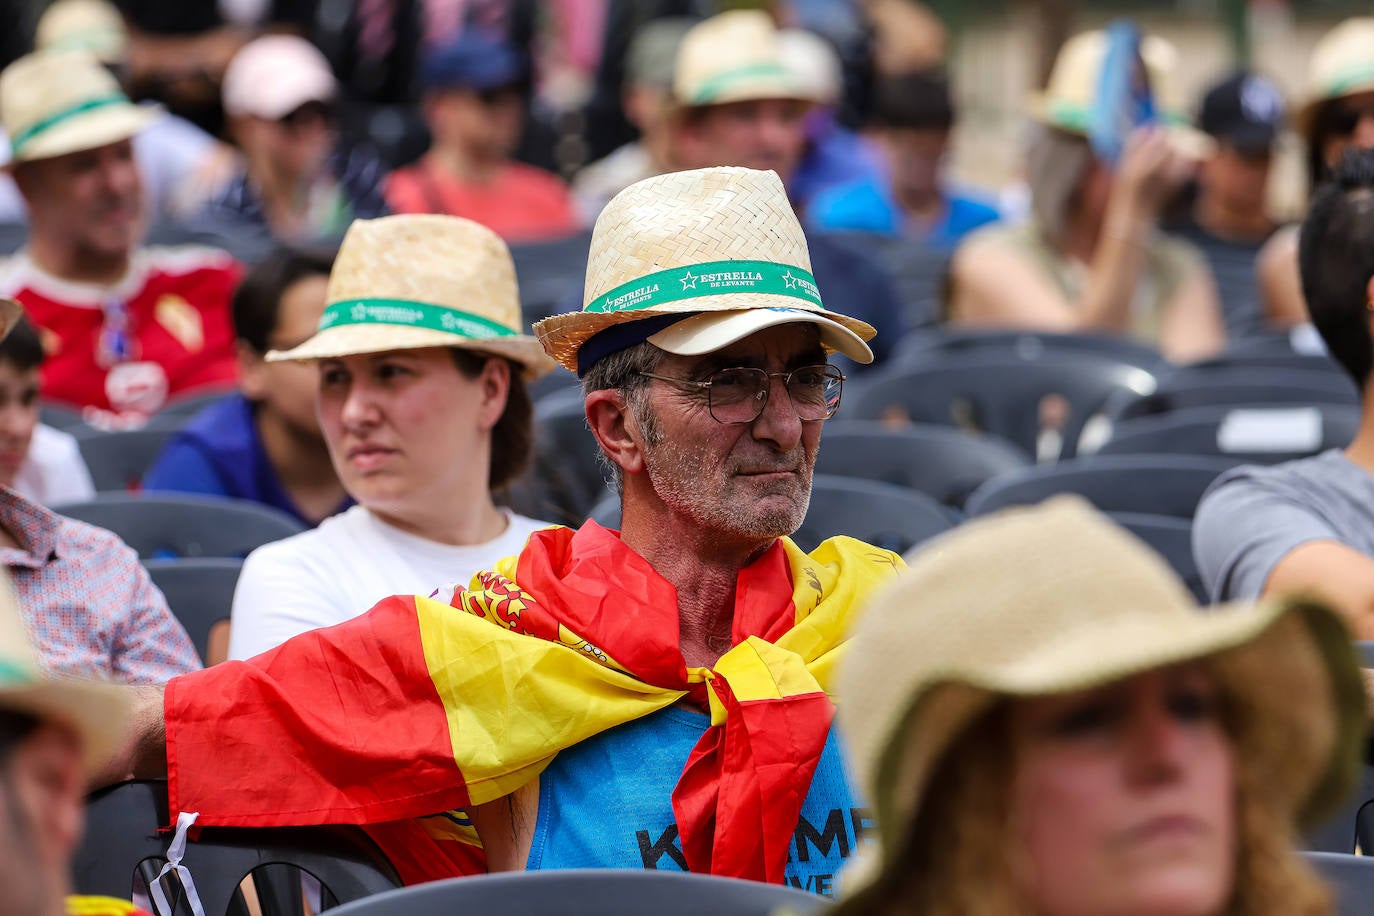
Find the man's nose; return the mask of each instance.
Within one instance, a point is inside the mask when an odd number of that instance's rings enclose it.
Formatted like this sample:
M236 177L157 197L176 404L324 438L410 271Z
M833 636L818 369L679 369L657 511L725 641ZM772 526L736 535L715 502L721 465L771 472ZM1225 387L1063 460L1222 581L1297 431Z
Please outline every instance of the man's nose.
M761 413L751 426L755 439L771 441L779 451L790 451L799 444L804 423L799 417L792 403L783 376L774 376L769 379L769 393Z

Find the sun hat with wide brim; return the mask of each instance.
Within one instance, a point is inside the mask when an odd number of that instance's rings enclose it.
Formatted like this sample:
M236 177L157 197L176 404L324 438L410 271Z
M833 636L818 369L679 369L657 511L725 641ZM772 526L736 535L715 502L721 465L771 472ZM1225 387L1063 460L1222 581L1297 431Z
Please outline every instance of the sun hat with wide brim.
M779 33L768 14L760 10L731 10L702 21L687 31L678 46L673 73L673 99L678 106L693 107L767 99L793 99L810 102L817 101L814 88L798 78L788 65Z
M536 378L554 367L534 338L521 332L521 312L514 266L507 245L490 229L464 218L440 215L399 215L352 222L345 235L328 281L327 304L316 334L290 351L269 351L266 361L311 360L406 349L459 347L510 358L524 366L526 378Z
M50 676L44 673L25 629L19 604L8 573L0 569L0 708L27 714L42 720L60 723L71 729L81 738L83 763L87 774L94 774L119 750L125 738L130 711L128 688L99 682Z
M0 123L9 137L11 152L6 167L28 161L45 159L100 147L131 138L163 114L159 107L135 105L128 99L114 78L91 53L78 50L43 50L21 57L0 73Z
M1074 35L1066 41L1058 53L1045 89L1031 93L1028 104L1031 117L1041 124L1069 133L1088 136L1102 70L1107 57L1108 39L1106 31L1094 30ZM1178 51L1169 41L1149 34L1141 39L1140 50L1160 120L1174 144L1182 151L1199 158L1215 147L1209 137L1189 125L1186 101L1173 75L1177 67Z
M1355 17L1343 21L1328 32L1317 42L1311 55L1304 98L1296 116L1299 131L1311 142L1317 114L1325 104L1336 99L1374 90L1374 21L1374 17Z
M1162 557L1076 497L1058 497L1043 504L972 521L926 544L908 558L910 566L874 598L847 646L839 677L838 721L878 825L878 841L843 883L846 897L883 885L888 871L905 867L905 845L918 827L930 781L953 743L999 700L1052 695L1099 687L1152 669L1205 659L1231 709L1243 722L1262 723L1263 748L1245 760L1272 802L1302 825L1310 826L1342 800L1357 776L1365 731L1364 692L1351 637L1337 614L1316 601L1292 600L1201 608Z
M805 237L777 173L731 166L657 175L630 186L610 201L596 222L591 243L582 311L552 316L535 324L534 331L548 354L566 368L577 372L579 348L601 332L628 322L679 315L682 319L646 338L668 352L685 355L707 354L766 328L782 324L804 322L818 326L823 346L865 364L873 358L866 343L876 332L867 323L824 309L813 274Z
M35 29L34 44L36 49L49 50L82 50L90 53L103 63L113 65L124 63L128 55L129 36L127 28L118 10L106 0L55 0L42 14Z

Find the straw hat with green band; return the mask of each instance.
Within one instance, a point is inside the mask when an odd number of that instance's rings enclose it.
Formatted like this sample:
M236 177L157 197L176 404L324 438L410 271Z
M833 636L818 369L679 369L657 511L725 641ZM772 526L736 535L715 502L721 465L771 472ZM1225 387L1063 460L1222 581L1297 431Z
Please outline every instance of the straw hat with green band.
M162 114L159 108L134 105L124 94L113 76L88 52L76 50L44 50L19 58L0 74L0 120L11 141L11 157L6 167L22 162L45 159L96 148L131 138Z
M1310 142L1315 127L1317 114L1324 105L1332 100L1374 90L1374 55L1370 52L1374 44L1374 17L1354 17L1341 22L1318 41L1311 53L1305 98L1295 118L1300 131Z
M582 312L551 316L533 328L548 354L564 366L577 372L579 351L585 342L616 326L653 317L652 331L644 337L667 351L684 355L707 353L776 324L803 322L818 326L824 346L867 364L873 357L865 342L875 330L862 321L825 310L812 273L807 243L776 172L723 167L661 175L634 184L614 197L597 220L591 244ZM663 320L678 315L676 323Z
M506 245L492 230L470 220L442 215L400 215L352 222L344 238L329 279L326 307L316 334L293 350L268 352L268 361L317 359L404 349L455 347L474 349L512 359L524 366L526 378L534 378L554 368L533 337L521 333L521 312L513 263Z
M127 29L118 10L105 0L55 0L43 13L36 26L34 41L36 50L85 50L105 64L121 64L127 59L129 38Z
M849 643L840 673L837 714L856 773L878 821L878 840L841 885L847 897L884 885L886 873L909 867L905 845L917 831L941 826L922 823L926 791L949 749L972 724L1001 701L1091 689L1161 667L1202 660L1216 679L1242 754L1238 757L1282 817L1309 828L1341 802L1357 778L1365 732L1365 697L1352 640L1338 614L1315 601L1295 600L1201 608L1167 564L1147 546L1076 497L1058 497L1036 507L1016 509L972 522L929 542L908 558L911 566L874 598Z
M768 14L760 10L733 10L711 17L688 30L678 47L674 69L673 96L678 106L693 107L763 99L794 99L817 102L813 91L796 80L787 66L777 30Z

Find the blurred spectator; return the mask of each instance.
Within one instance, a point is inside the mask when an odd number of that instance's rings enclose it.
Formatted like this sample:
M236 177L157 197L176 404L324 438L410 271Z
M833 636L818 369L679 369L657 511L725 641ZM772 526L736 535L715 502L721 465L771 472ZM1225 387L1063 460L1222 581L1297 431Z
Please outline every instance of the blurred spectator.
M149 216L155 220L177 219L190 213L203 195L225 176L233 160L233 151L196 126L147 102L142 106L157 114L133 140L134 152L149 201ZM39 50L83 50L92 54L121 81L128 76L128 33L118 11L105 0L58 0L46 9L38 24L35 43ZM23 222L26 216L23 201L9 176L0 175L0 222ZM8 138L0 134L0 153L8 151Z
M520 551L529 533L546 524L495 506L492 496L521 474L532 449L532 409L525 383L551 367L535 339L519 332L521 320L513 264L506 246L490 230L467 220L435 215L402 215L352 224L329 278L327 305L317 333L291 350L270 353L268 359L302 363L317 378L319 420L338 478L359 504L299 535L256 549L246 560L234 596L229 657L247 659L305 631L350 620L390 594L425 592L449 582L466 582L472 574Z
M330 258L281 250L250 270L233 296L233 313L240 367L240 391L208 406L173 436L143 481L144 489L197 493L255 501L288 513L310 527L352 504L333 469L315 410L319 374L309 364L264 361L269 350L289 350L313 335L324 310Z
M1344 21L1329 32L1315 45L1309 64L1306 97L1296 116L1298 129L1307 143L1309 186L1315 191L1348 148L1374 148L1374 17L1357 17ZM1263 313L1270 324L1281 327L1306 323L1309 317L1299 277L1297 227L1290 227L1275 233L1259 254L1257 267Z
M1357 639L1374 639L1374 401L1371 397L1371 367L1374 362L1374 181L1374 150L1351 150L1334 176L1319 186L1301 229L1300 257L1302 286L1314 323L1334 359L1349 373L1360 391L1364 418L1349 447L1273 467L1241 467L1222 474L1200 502L1194 526L1193 543L1198 568L1213 600L1224 601L1310 592L1342 609Z
M949 318L956 323L1058 331L1130 334L1157 344L1169 359L1183 362L1208 356L1221 348L1225 334L1215 284L1205 260L1193 246L1159 233L1161 211L1193 166L1174 130L1158 124L1133 131L1115 168L1095 156L1086 136L1107 47L1106 34L1097 30L1072 37L1060 52L1046 90L1032 101L1032 112L1039 125L1027 157L1033 216L1022 226L989 226L969 236L955 253L951 266ZM1164 118L1170 118L1168 83L1175 56L1172 47L1158 38L1146 37L1141 51Z
M626 117L639 130L640 136L580 171L572 184L583 221L591 223L614 195L637 181L673 170L668 115L672 102L673 62L682 38L694 22L689 19L674 17L654 21L644 25L631 42L625 64L625 81L622 102Z
M1254 334L1264 329L1254 271L1256 254L1279 226L1268 210L1268 188L1274 149L1284 118L1283 101L1277 89L1266 78L1240 71L1210 88L1203 98L1196 123L1198 128L1213 139L1214 147L1201 162L1195 184L1185 196L1183 213L1166 223L1166 230L1196 244L1207 258L1217 283L1229 335Z
M871 141L838 123L836 115L844 90L840 57L829 42L813 32L792 28L778 32L779 47L784 65L803 94L816 102L805 114L805 144L801 159L789 185L789 192L796 208L804 212L817 194L854 180L880 181L882 173L878 150Z
M511 160L511 154L518 142L523 114L522 89L526 79L519 56L506 42L481 30L466 30L456 41L427 53L423 66L424 110L434 140L430 150L414 165L395 171L386 186L387 202L396 213L435 213L465 217L487 226L510 242L569 235L580 226L571 195L562 181L551 173Z
M35 643L44 670L65 675L138 684L161 683L173 676L201 667L194 648L132 549L110 532L53 513L11 489L0 487L0 563L8 569L19 598L27 632ZM13 466L15 439L22 438L18 427L27 423L31 431L36 415L22 412L6 417L4 438L0 440L0 465ZM19 302L0 298L0 337L12 329L24 314Z
M21 318L7 337L0 341L0 487L10 488L30 501L47 506L90 498L96 494L93 483L73 435L39 423L40 370L44 357L38 334L27 320Z
M30 215L27 247L0 266L0 293L20 300L37 328L48 356L42 371L45 398L88 408L88 418L111 423L139 422L162 406L169 396L232 384L237 376L228 304L240 268L226 253L208 248L143 248L144 198L130 139L158 115L128 103L110 74L85 52L43 51L21 59L0 74L0 117L14 144L8 167L27 203Z
M387 212L379 190L384 176L380 161L364 146L346 146L339 141L333 107L338 87L323 55L305 39L290 35L268 35L246 44L226 69L222 97L230 134L245 156L245 167L208 203L201 216L209 223L264 230L283 243L298 244L339 237L355 218L373 218Z
M931 70L945 66L949 40L943 23L927 4L915 0L864 0L865 9L874 33L873 65L879 75L890 76L911 72Z
M672 158L683 169L734 166L776 171L789 188L806 146L805 119L812 98L785 66L777 30L766 13L756 10L735 10L717 15L693 27L681 41L675 65ZM878 329L870 344L876 366L882 362L906 330L902 307L888 272L858 245L819 232L807 235L813 273L827 308L854 316ZM864 367L838 356L846 372L862 372Z
M999 219L997 208L973 195L951 188L942 175L956 112L944 77L931 73L911 73L880 80L875 90L874 104L867 133L880 149L886 172L880 180L862 179L820 193L807 212L810 224L820 229L870 232L909 237L941 251L952 249L967 232Z

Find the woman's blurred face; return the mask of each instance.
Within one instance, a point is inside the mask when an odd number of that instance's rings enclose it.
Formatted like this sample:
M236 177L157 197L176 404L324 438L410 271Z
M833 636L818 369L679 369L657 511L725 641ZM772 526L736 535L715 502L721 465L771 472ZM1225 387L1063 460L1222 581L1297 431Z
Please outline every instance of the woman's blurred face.
M1234 760L1231 743L1219 720L1219 693L1210 675L1200 665L1154 670L1099 689L1015 703L1011 717L1014 775L1011 805L1012 842L1022 850L1016 864L1020 895L1038 916L1202 916L1221 912L1230 899L1236 859Z
M474 491L485 492L489 476L490 434L504 411L510 378L508 364L500 358L488 359L476 379L464 376L445 347L366 354L319 361L319 420L337 475L349 494L360 504L389 520L407 521L449 511L465 511Z

